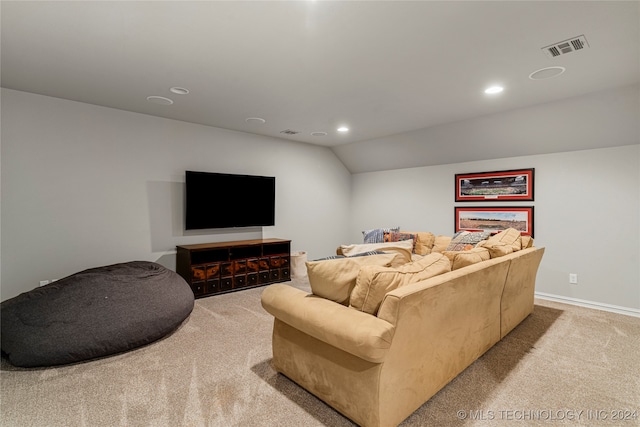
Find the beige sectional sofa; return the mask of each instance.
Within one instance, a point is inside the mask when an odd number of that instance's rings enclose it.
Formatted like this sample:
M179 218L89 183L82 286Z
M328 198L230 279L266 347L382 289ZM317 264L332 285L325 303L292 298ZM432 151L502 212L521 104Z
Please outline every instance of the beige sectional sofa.
M336 288L342 288L333 295L325 280L320 289L323 296L316 295L314 289L322 272L318 264L310 263L311 270L317 268L310 277L312 294L285 284L274 284L263 290L262 305L274 317L273 342L273 367L359 425L369 427L396 426L507 334L532 312L536 273L545 249L532 247L532 239L523 240L517 232L503 232L464 251L446 251L451 242L436 249L435 240L420 254L415 253L415 238L413 244L413 261L398 265L398 259L381 258L379 266L369 259L366 265L352 264L349 278L335 277ZM354 262L355 258L319 261L329 263ZM395 252L398 257L407 257L402 248ZM452 269L459 257L468 258Z

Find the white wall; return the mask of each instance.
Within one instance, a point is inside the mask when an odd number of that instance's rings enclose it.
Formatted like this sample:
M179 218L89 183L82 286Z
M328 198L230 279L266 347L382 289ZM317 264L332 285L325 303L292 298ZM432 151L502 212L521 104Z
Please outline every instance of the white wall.
M241 133L22 92L2 89L1 204L1 300L7 299L37 286L39 281L60 278L86 268L138 259L156 261L175 269L175 245L229 240L278 237L292 240L292 250L306 250L311 258L333 254L338 242L344 241L348 230L345 215L349 208L350 173L328 148ZM183 231L184 170L266 175L276 177L276 225L272 227L227 230Z
M536 291L569 298L640 310L640 144L620 147L521 157L357 174L352 179L352 202L350 220L350 241L362 241L361 230L369 228L399 226L406 230L425 231L449 235L454 232L454 206L477 206L486 204L454 203L454 174L535 167L535 202L485 203L496 206L533 205L535 214L534 222L535 244L546 248L538 276ZM578 285L569 284L568 273L578 273Z
M453 234L454 173L536 167L535 242L547 249L539 272L537 288L540 292L636 309L640 309L640 145L462 163L350 175L330 149L154 117L16 91L3 89L1 144L1 300L36 287L39 280L59 278L86 268L134 259L158 261L172 269L175 265L174 247L178 244L266 237L292 238L292 250L306 250L311 258L333 254L337 244L362 241L361 229L398 225L408 230L425 230L440 234ZM196 232L183 230L184 171L188 169L277 176L276 226L243 230ZM578 273L579 284L568 284L568 273Z

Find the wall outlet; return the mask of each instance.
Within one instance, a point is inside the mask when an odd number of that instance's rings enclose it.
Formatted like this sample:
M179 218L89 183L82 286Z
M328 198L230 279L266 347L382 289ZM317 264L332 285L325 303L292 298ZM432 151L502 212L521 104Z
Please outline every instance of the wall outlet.
M578 282L578 275L575 273L570 273L569 276L569 283L572 284L577 284Z

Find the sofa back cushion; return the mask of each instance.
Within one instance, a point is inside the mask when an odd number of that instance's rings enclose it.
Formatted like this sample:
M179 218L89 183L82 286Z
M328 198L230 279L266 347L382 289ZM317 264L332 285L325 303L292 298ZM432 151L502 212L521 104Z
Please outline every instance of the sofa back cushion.
M493 258L503 256L518 251L522 248L522 243L521 232L513 228L508 228L494 235L485 241L478 244L479 247L484 247L488 249L492 259Z
M489 250L483 247L479 247L468 250L458 251L445 251L444 254L450 261L452 270L456 270L460 268L480 262L488 260L491 258Z
M386 293L401 286L427 279L434 276L451 271L451 263L447 257L439 253L432 253L417 261L406 264L399 267L365 266L359 271L350 299L350 307L360 311L375 315Z
M452 236L440 235L434 237L434 244L432 248L432 253L434 252L441 253L445 251L448 247L452 239Z
M399 232L404 233L415 236L414 249L413 253L420 255L426 255L430 254L434 245L435 241L435 235L430 232L420 232L404 231Z
M396 253L386 253L382 254L357 257L351 257L314 261L310 261L306 263L307 271L311 289L313 294L345 305L349 304L349 297L356 283L356 278L361 267L366 265L389 266L395 264L394 260L399 255Z
M521 238L522 249L525 249L530 248L534 246L534 242L533 238L529 235L522 235Z

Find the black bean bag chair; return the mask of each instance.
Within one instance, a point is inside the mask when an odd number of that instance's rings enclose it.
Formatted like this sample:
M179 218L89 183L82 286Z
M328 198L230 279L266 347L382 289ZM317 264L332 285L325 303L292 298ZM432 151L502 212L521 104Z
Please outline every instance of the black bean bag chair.
M49 366L72 363L120 353L148 344L161 338L173 331L190 315L194 305L194 296L188 284L176 273L158 264L144 261L134 261L86 270L22 294L1 303L0 308L1 324L1 350L13 365L23 367Z

